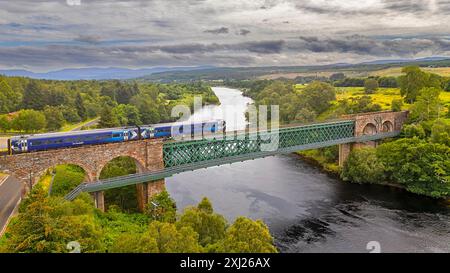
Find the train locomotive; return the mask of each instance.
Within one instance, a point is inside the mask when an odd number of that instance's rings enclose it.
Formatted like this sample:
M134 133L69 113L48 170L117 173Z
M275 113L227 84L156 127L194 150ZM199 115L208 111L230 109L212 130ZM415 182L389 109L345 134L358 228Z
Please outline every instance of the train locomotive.
M180 138L190 137L196 135L207 135L226 131L226 122L223 120L213 120L199 123L183 123L179 122L175 123L164 123L149 125L126 127L103 129L89 130L58 133L50 133L16 136L8 139L8 151L9 155L55 149L77 147L85 145L91 145L131 141L144 139L159 138L163 138L167 139L179 137Z

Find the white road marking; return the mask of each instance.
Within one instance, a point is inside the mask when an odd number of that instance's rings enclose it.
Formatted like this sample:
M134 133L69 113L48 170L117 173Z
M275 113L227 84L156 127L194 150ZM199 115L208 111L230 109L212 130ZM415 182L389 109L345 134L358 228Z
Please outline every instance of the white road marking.
M7 175L3 178L4 179L0 181L0 187L9 177L9 175Z

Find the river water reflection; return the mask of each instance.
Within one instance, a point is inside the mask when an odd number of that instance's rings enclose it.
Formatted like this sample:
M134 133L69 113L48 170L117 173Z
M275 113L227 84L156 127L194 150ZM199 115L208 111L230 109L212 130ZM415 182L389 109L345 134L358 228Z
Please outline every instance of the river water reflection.
M283 252L368 252L365 247L369 241L379 241L382 252L450 252L450 208L434 200L415 196L400 190L373 185L357 185L346 183L325 174L318 168L304 162L294 155L285 155L237 163L179 174L167 179L166 184L168 190L180 209L198 203L203 196L207 196L212 202L216 211L224 215L231 221L238 216L245 216L255 219L262 219L269 227L275 239L277 247ZM221 106L206 106L197 115L207 118L222 118L221 112L228 105L234 105L234 111L226 116L228 130L239 130L245 128L246 123L244 113L247 105L252 100L244 97L239 90L214 86L214 91L221 101ZM231 120L234 116L238 117L236 123Z

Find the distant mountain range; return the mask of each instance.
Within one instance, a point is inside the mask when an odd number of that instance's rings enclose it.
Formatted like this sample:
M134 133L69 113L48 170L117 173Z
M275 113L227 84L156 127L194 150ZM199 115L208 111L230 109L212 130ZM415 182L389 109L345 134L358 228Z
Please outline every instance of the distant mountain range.
M137 78L150 75L156 73L175 71L190 71L194 70L214 68L213 66L196 66L194 67L158 67L138 69L132 69L112 67L106 68L83 68L65 69L41 73L37 73L26 70L0 70L0 75L27 77L37 79L64 80L98 80L119 79L121 80Z
M211 66L159 67L136 69L131 69L115 67L101 68L96 67L90 68L81 68L65 69L41 73L37 73L26 70L0 70L0 75L13 76L19 76L39 79L62 80L102 80L117 79L122 80L139 78L144 80L168 82L173 81L210 80L228 78L252 78L259 75L265 74L289 72L297 72L316 71L333 69L337 69L369 67L373 69L382 66L389 66L402 65L406 63L411 63L419 65L423 65L437 63L444 61L450 60L450 57L433 56L424 58L412 59L391 59L370 61L356 64L344 63L339 63L327 65L295 66L263 67L219 67Z

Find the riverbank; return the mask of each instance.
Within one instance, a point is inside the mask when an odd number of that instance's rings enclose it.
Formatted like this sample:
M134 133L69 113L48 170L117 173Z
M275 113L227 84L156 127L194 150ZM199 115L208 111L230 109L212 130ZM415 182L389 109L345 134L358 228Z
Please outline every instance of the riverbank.
M396 183L383 181L384 182L370 183L353 183L349 181L344 181L341 177L342 168L335 162L332 163L328 162L326 158L319 153L317 149L312 150L300 151L294 153L301 161L305 162L310 165L318 168L329 176L333 178L337 179L341 182L353 184L368 185L377 185L403 191L407 193L415 195L421 198L432 199L442 201L446 206L450 206L450 197L444 198L434 198L427 195L414 192L408 191L407 187Z

